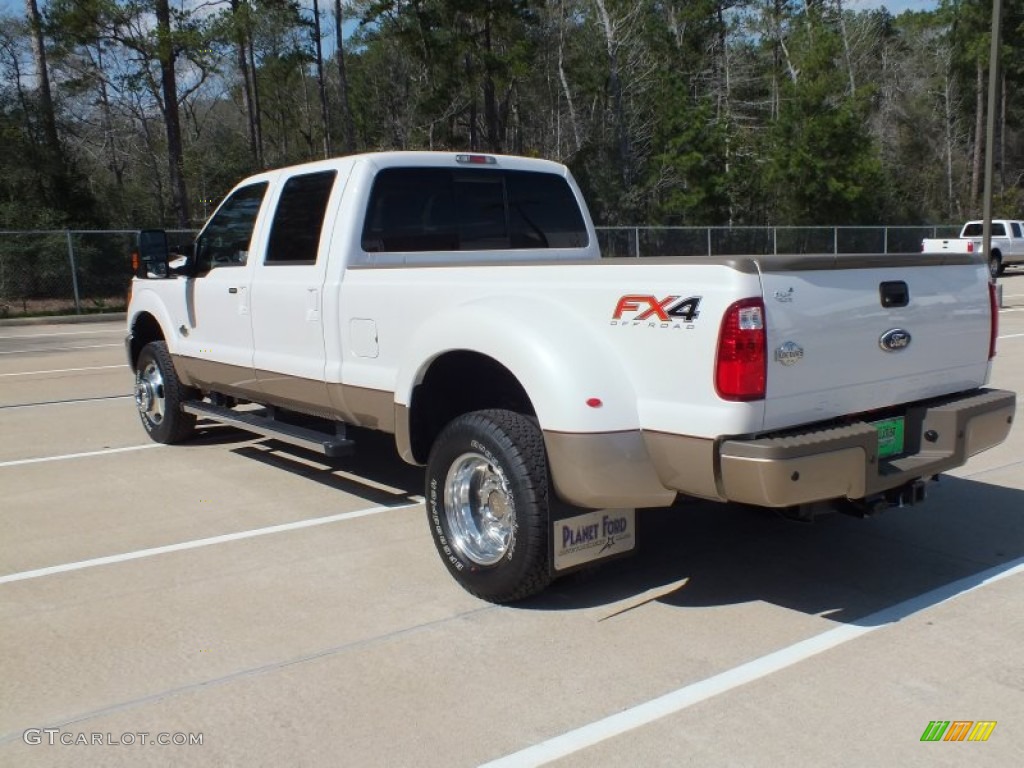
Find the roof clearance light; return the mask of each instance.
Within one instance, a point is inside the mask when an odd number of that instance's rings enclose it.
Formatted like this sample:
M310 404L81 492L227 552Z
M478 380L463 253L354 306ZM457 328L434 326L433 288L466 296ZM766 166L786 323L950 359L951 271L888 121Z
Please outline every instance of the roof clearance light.
M493 156L479 155L460 154L455 156L456 162L466 164L491 165L495 165L497 161Z

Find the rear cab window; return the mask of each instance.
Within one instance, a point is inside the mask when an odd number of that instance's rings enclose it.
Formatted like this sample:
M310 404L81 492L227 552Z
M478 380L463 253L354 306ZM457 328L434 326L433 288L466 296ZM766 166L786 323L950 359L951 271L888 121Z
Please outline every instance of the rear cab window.
M963 230L962 237L983 237L983 223L979 222L975 222L966 225ZM993 222L991 226L991 236L996 237L1006 237L1006 232L1003 222ZM1015 228L1015 237L1017 231Z
M588 232L576 198L566 178L553 173L496 169L386 168L375 176L363 226L361 244L365 252L385 252L471 251L586 248L589 244Z
M295 175L286 181L281 192L272 222L264 263L268 266L297 265L316 265L322 229L329 200L337 173L333 170Z

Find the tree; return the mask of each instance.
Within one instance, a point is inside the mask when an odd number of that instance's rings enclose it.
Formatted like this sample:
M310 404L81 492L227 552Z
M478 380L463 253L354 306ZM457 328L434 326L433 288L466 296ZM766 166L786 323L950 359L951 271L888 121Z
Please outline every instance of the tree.
M54 163L59 166L63 164L62 151L57 132L56 120L51 91L48 67L43 35L41 19L36 0L25 0L27 17L31 33L33 53L36 65L38 98L46 145Z
M169 0L55 0L51 11L53 18L52 31L71 52L83 46L109 47L125 69L122 77L126 89L136 97L146 93L159 112L163 125L167 175L174 221L180 227L192 226L185 170L184 145L181 128L180 105L201 87L209 74L207 58L208 43L196 21L188 10L171 10ZM188 84L181 88L178 70L182 59L188 62Z
M813 224L827 221L837 225L876 222L881 211L881 167L874 142L866 126L870 92L859 91L850 97L842 68L836 65L842 58L842 41L822 10L812 7L796 16L791 52L794 69L800 74L779 86L779 116L770 129L771 146L768 150L767 179L776 196L776 213L781 221L791 224Z
M0 166L0 227L64 226L70 224L94 225L103 221L95 206L95 200L73 157L66 153L60 135L62 131L58 102L52 97L47 53L39 34L39 18L32 19L30 8L25 20L0 17L0 109L0 144L4 149ZM36 88L29 87L34 80Z
M326 87L324 73L322 46L322 37L319 4L318 0L312 0L313 15L312 20L312 36L314 44L317 86L320 107L321 125L323 148L323 157L329 157L331 153L331 136Z
M167 138L169 175L172 192L172 198L178 226L184 228L190 225L189 203L184 172L184 161L179 112L176 66L177 53L171 25L171 14L168 0L155 0L155 6L157 47L156 51L161 75L160 82L162 97L162 108Z
M240 90L244 108L246 113L249 153L254 168L263 168L263 145L261 119L258 103L258 88L255 75L255 66L250 64L253 57L251 41L251 7L248 0L230 0L230 11L227 20L227 35L232 41L238 74L241 79Z
M357 145L357 139L353 114L350 98L349 86L345 61L345 45L343 31L343 9L342 0L334 0L335 40L336 49L335 56L337 64L339 83L339 94L343 118L344 132L343 146L347 153L355 153Z
M310 160L341 149L442 149L521 153L550 157L570 164L599 223L758 224L772 223L927 222L967 216L976 203L981 161L979 61L987 60L988 6L983 0L942 0L938 9L890 15L837 0L344 0L333 0L334 35L318 27L324 3L293 0L216 0L208 4L153 0L26 0L24 17L0 33L0 102L7 149L4 170L14 182L0 181L11 206L29 205L38 221L85 219L90 198L102 198L107 217L123 226L169 222L195 224L191 210L204 215L239 177L260 169ZM1018 94L1024 81L1024 55L1011 32L1004 43L997 162L1002 203L1009 214L1024 196L1024 109ZM1024 21L1024 2L1007 0L1006 28L1015 31ZM347 38L347 20L359 18L359 27Z
M405 134L417 137L425 127L428 146L456 147L497 152L516 149L520 132L515 120L520 84L528 77L534 51L533 31L538 21L537 0L423 0L406 4L392 0L371 1L363 13L363 22L378 29L365 37L368 47L386 41L398 44L397 55L410 59L400 66L416 70L413 98L417 125L406 126Z

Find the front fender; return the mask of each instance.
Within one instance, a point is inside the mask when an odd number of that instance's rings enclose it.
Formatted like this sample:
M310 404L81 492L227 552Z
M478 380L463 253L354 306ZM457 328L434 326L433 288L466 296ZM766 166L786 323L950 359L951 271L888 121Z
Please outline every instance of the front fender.
M164 302L156 292L147 288L144 281L136 281L133 287L131 302L127 312L127 318L126 329L130 337L140 316L144 314L150 314L157 322L170 351L173 353L175 338L173 321Z
M432 361L449 351L469 351L488 356L510 370L530 398L542 430L585 434L639 429L636 392L616 350L602 333L607 326L596 323L591 325L586 318L547 299L524 296L504 296L476 300L442 310L417 329L406 348L413 351L398 369L394 396L398 405L409 406L415 385L421 383Z

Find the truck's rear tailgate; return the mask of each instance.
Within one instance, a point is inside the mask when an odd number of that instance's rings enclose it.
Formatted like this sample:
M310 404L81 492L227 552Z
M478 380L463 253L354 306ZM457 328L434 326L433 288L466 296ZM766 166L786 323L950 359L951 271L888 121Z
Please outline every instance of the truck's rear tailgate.
M828 256L767 257L758 260L762 276L768 335L768 369L765 429L770 430L848 415L975 388L987 382L991 320L986 269L976 257L963 256L962 263L928 264L919 256Z

